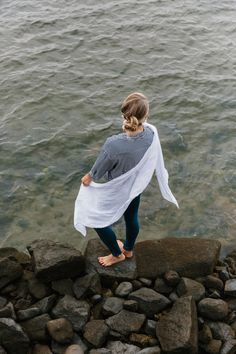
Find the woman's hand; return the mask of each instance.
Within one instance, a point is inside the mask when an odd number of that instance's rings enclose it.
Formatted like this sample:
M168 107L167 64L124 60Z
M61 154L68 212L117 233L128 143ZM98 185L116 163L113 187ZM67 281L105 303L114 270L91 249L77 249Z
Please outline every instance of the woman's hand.
M81 182L82 182L84 186L89 186L90 182L91 184L92 178L89 174L86 174L83 178L82 176Z

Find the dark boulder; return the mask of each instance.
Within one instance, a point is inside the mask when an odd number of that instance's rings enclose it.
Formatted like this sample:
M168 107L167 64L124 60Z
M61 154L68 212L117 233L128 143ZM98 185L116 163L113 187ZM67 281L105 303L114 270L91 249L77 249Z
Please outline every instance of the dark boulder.
M185 354L196 354L198 351L198 332L197 315L196 306L192 296L187 296L182 298L176 300L176 301L171 309L168 313L163 315L157 323L156 333L161 345L163 352L170 354L178 353Z
M135 255L136 259L138 276L140 277L155 278L162 275L169 270L175 269L180 275L191 278L195 278L199 276L204 276L212 273L217 261L219 254L221 245L220 242L206 239L190 238L166 238L158 240L148 240L137 243L135 247Z
M131 258L113 265L109 267L105 267L101 265L98 261L98 257L107 255L111 252L101 243L100 239L89 239L85 252L86 264L86 273L98 273L103 281L112 281L119 280L117 281L131 280L135 279L137 275L136 268L136 264L135 257Z
M36 276L43 281L47 282L55 280L78 276L84 272L85 263L82 255L80 251L67 244L56 242L49 240L40 239L33 242L27 247L32 257L32 259Z
M8 354L28 354L30 342L28 337L26 333L22 330L21 326L14 321L13 319L5 318L1 318L0 321L0 344L6 349Z

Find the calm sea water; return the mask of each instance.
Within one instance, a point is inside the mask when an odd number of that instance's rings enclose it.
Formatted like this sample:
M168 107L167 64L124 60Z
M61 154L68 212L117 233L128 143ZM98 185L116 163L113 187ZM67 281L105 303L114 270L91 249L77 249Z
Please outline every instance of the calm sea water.
M161 198L157 182L154 178L142 197L140 212L141 233L138 239L159 238L169 236L219 239L225 248L236 247L236 150L236 112L236 44L236 2L231 0L191 0L181 1L135 0L103 1L89 0L84 4L80 1L50 0L2 0L0 4L0 228L0 246L15 246L22 249L34 239L41 237L68 242L83 249L87 241L73 227L73 209L81 178L92 166L104 141L108 136L121 132L120 104L124 97L132 91L141 91L149 97L151 109L149 122L158 126L166 164L170 177L170 185L180 205L179 210ZM124 236L124 223L122 219L113 226L119 237ZM97 235L90 228L88 238Z

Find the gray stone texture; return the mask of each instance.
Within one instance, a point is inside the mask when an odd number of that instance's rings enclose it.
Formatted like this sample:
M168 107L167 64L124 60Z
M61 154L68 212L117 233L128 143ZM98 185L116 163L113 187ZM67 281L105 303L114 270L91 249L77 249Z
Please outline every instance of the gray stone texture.
M75 298L69 295L65 295L62 299L60 299L56 305L52 310L52 316L56 318L64 317L65 318L71 322L73 327L75 331L79 331L82 330L85 324L88 320L90 311L90 305L84 300L78 300Z
M106 340L107 336L109 332L109 327L105 324L103 320L94 320L87 322L84 328L84 338L95 347L97 347L97 348L102 346Z
M85 251L86 265L86 273L98 273L101 277L102 281L112 281L116 280L121 281L127 281L135 279L137 275L136 266L135 256L130 259L126 259L124 262L120 262L116 264L112 265L112 267L105 267L101 265L98 261L98 256L105 255L103 256L110 254L109 250L105 247L99 239L92 239L88 241L87 246Z
M23 328L12 319L6 318L1 318L0 321L0 344L4 347L8 354L28 354L30 341L27 335L22 329Z
M142 326L145 320L145 315L143 314L136 313L125 310L122 310L117 314L108 318L105 322L111 329L124 335L127 335L133 332L138 332Z
M147 317L152 317L164 309L171 303L169 299L153 290L153 289L143 287L129 294L129 299L131 299L137 301L139 306L139 311L144 312Z
M85 263L84 258L80 251L67 244L56 242L49 240L40 239L32 242L27 248L31 254L34 266L34 270L37 277L43 281L47 282L55 280L73 277L78 276L84 271Z
M169 270L173 269L183 276L191 278L195 278L199 276L204 276L212 273L217 261L219 254L221 245L219 241L196 238L174 238L171 237L158 240L147 240L136 243L135 250L135 255L136 259L138 276L140 277L155 278L162 275Z
M197 354L198 350L198 339L197 335L198 331L197 317L196 306L192 296L189 296L177 299L170 311L162 316L161 317L157 324L156 333L161 345L163 351L170 354L174 353L189 354Z
M198 304L198 310L201 316L208 319L213 320L215 321L224 319L227 316L228 312L228 303L220 299L204 298Z

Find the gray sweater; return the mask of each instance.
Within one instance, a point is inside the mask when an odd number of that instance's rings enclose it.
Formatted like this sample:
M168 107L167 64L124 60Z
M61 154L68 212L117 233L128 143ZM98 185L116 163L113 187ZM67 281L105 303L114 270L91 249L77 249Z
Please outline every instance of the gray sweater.
M129 170L133 168L141 159L152 142L154 133L149 127L145 126L143 132L139 133L134 136L129 136L125 133L116 134L106 139L105 143L102 147L101 151L89 173L93 180L96 181L104 177L106 181L113 179L125 173Z

